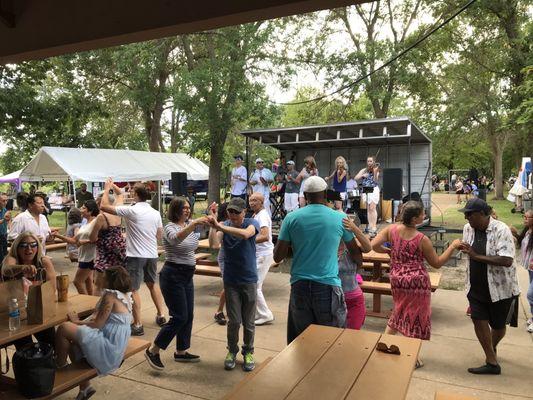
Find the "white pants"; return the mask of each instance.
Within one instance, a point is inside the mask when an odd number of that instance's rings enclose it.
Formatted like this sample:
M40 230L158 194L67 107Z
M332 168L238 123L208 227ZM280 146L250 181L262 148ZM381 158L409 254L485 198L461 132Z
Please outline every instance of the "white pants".
M297 209L298 209L299 205L298 199L299 195L299 193L285 193L284 198L284 207L287 212L293 211Z
M271 266L273 262L273 254L271 254L257 257L257 270L258 274L257 291L257 298L256 302L257 306L255 319L263 319L270 320L274 319L272 311L268 307L265 300L262 290L263 283Z
M267 211L270 217L272 217L272 213L270 200L269 195L268 195L264 197L264 207Z

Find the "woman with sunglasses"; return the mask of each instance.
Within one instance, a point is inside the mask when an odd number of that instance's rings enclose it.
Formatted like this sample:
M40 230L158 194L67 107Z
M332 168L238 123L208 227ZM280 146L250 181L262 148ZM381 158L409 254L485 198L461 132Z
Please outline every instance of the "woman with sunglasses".
M2 278L5 280L13 280L25 278L30 281L50 281L55 291L56 287L56 273L51 259L43 255L41 242L37 236L31 232L27 231L20 234L14 241L9 251L8 255L4 258L1 271ZM55 331L53 327L34 334L38 341L44 342L54 346L55 340ZM15 341L14 344L17 349L21 348L25 345L32 342L31 335Z

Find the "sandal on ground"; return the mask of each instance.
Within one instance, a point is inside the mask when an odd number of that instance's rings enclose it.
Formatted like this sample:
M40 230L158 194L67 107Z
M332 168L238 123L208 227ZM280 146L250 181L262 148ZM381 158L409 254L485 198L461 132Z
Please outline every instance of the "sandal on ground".
M468 372L473 374L488 375L500 375L501 373L501 369L500 365L496 364L493 364L487 363L484 365L479 367L473 368L468 368Z
M424 364L421 360L417 360L415 365L415 369L418 369L423 367L424 365Z

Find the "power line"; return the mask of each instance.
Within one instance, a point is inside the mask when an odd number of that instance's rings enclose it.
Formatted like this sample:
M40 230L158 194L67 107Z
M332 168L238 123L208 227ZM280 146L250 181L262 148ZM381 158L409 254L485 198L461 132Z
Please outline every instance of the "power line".
M364 75L347 85L343 86L332 92L312 99L296 102L277 102L269 100L272 103L280 105L299 105L319 101L351 88L357 85L377 72L385 68L406 54L414 48L423 42L433 34L442 28L459 15L470 7L477 0L471 0L438 25L429 31L412 44L405 49L398 53L376 69Z

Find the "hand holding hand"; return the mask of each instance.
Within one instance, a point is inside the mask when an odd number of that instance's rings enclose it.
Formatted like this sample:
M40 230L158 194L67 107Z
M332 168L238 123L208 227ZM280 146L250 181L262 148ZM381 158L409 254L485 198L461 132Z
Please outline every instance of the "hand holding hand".
M477 254L469 244L465 242L461 242L459 246L459 250L470 257L475 257Z
M211 215L207 217L207 221L211 228L218 230L220 226L220 224L214 216Z
M215 216L215 217L217 216L217 212L218 204L215 202L213 202L208 208L209 215Z
M461 240L457 239L456 239L451 243L451 247L455 249L455 250L459 250L461 245Z
M209 223L208 220L208 216L204 216L193 220L192 222L195 226L200 225L205 225Z
M113 179L110 177L105 181L104 186L104 190L107 191L111 190L113 187Z

